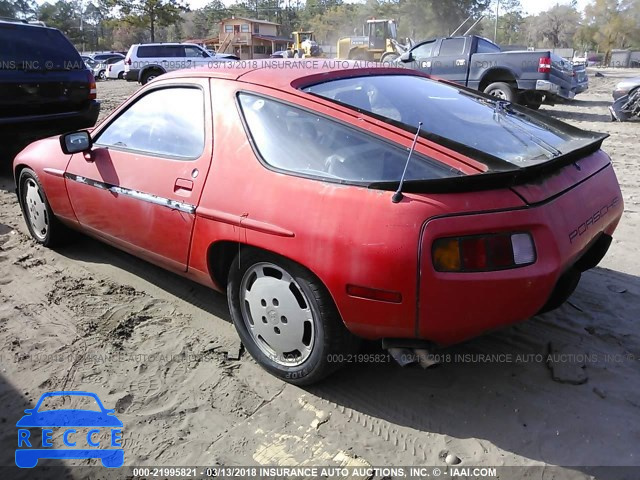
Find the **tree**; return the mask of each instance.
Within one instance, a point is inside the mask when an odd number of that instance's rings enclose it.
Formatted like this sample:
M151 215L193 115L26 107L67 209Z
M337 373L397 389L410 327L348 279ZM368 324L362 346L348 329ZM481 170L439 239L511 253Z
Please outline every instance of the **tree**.
M79 1L69 1L59 0L55 3L44 3L38 7L37 14L38 20L42 21L49 26L56 28L62 31L74 44L79 45L83 43L83 31L81 28L82 19Z
M149 32L151 42L155 42L156 32L156 27L164 27L182 22L181 13L189 10L188 6L179 0L109 0L111 4L119 9L124 16L123 20L131 25L145 27Z
M34 0L0 0L0 17L19 18L29 20L35 19L37 8Z
M598 46L599 50L605 52L605 64L610 60L611 51L615 48L628 48L634 40L634 35L638 35L638 25L637 20L640 16L634 17L634 11L637 16L639 8L636 1L614 0L595 0L585 8L585 27L580 33L580 37L584 39L590 32L594 44Z
M573 43L573 38L576 32L580 20L580 16L575 7L557 4L549 10L540 14L540 32L543 36L553 48L564 47L571 47Z

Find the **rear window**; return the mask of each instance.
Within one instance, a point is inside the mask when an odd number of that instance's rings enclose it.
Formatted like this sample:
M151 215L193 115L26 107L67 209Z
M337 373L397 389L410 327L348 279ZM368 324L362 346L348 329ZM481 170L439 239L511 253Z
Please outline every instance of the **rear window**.
M407 75L379 75L335 80L308 87L303 90L368 112L408 130L415 131L419 122L423 123L424 136L434 135L440 138L449 140L504 161L496 165L487 165L488 170L509 170L509 164L519 167L525 167L545 162L562 154L584 145L585 139L573 136L556 126L524 113L524 109L516 108L507 103L474 95L450 85L434 81L423 77Z
M64 35L58 30L33 26L4 24L0 26L0 70L84 70L85 66L76 49Z
M264 162L268 165L282 171L345 183L362 184L400 180L409 153L406 149L309 111L260 96L241 93L239 99L243 115L254 145ZM414 152L407 170L406 179L433 179L457 176L459 172Z

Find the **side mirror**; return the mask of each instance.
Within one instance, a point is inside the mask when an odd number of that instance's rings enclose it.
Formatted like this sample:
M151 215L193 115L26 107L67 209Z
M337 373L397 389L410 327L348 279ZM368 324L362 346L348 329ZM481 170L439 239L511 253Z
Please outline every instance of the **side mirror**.
M92 141L88 131L78 131L76 132L68 133L60 136L60 142L62 150L65 154L72 154L82 152L88 152L92 147Z
M412 62L413 60L412 52L410 51L406 51L400 55L399 60L400 61L404 63Z

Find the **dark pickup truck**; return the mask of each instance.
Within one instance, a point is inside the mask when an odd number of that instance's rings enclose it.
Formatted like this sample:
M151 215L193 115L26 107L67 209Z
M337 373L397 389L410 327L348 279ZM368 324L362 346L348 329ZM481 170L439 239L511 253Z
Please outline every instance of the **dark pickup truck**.
M482 37L473 35L467 36L431 39L417 44L399 58L400 62L428 74L463 85L470 88L536 109L543 103L553 104L555 100L572 98L572 72L559 57L549 51L515 51L503 52L497 45Z

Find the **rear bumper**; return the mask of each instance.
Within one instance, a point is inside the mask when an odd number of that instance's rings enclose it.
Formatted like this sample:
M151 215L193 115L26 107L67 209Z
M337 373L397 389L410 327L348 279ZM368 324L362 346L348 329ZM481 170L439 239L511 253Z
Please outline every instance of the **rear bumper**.
M536 83L535 89L541 91L557 94L560 92L560 86L551 82L547 80L537 80Z
M139 69L130 69L127 71L125 71L124 76L125 80L129 82L138 82L139 80Z
M572 99L576 94L572 91L564 89L559 85L555 83L548 80L536 80L535 90L542 92L548 95L564 99Z
M441 344L452 344L481 334L490 330L525 320L545 309L555 308L566 299L575 287L581 271L595 266L607 252L610 237L618 224L623 210L622 196L613 169L610 165L569 191L541 204L516 210L439 218L429 221L424 225L421 248L417 337ZM529 266L494 272L472 273L450 273L436 272L431 263L431 246L436 238L504 231L527 231L532 235L538 257L536 262Z
M0 136L7 136L33 139L46 137L74 130L83 129L92 127L96 124L100 111L100 101L92 100L83 109L75 111L41 115L36 115L9 117L0 118Z

